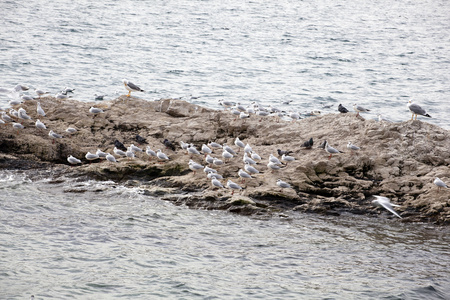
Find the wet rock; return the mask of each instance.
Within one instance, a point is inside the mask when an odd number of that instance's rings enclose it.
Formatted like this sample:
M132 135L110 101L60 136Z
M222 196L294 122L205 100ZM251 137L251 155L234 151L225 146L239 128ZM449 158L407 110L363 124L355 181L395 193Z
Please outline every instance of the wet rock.
M422 121L408 121L400 123L381 123L354 117L354 114L332 114L309 118L295 122L281 121L271 117L262 118L253 116L246 120L236 120L228 111L218 111L174 99L154 101L123 97L100 103L105 113L94 116L88 112L90 106L99 107L98 103L87 103L74 100L58 101L51 97L47 97L40 102L49 117L40 119L49 128L65 137L54 141L45 132L35 128L36 101L31 100L22 104L34 121L24 121L25 128L17 134L9 124L0 128L0 168L34 171L41 176L60 174L66 176L110 180L139 187L149 196L161 197L176 204L196 208L226 210L242 214L259 215L280 214L283 209L337 215L346 212L378 216L380 211L372 206L370 195L384 195L400 206L398 210L406 221L420 221L450 224L450 190L438 191L432 182L436 176L450 183L450 135L448 131ZM177 146L180 141L194 144L198 148L212 141L233 146L236 137L249 144L264 160L255 167L262 172L244 183L239 182L237 171L243 167L242 152L217 170L225 178L241 184L244 189L231 195L231 190L214 188L204 172L193 173L188 167L189 159L205 165L204 155L189 155L178 147L173 151L161 144L164 139L170 140ZM135 159L119 158L116 164L99 159L89 163L84 157L87 151L94 152L98 149L112 153L116 139L128 146L135 141L137 135L143 138L153 150L160 149L169 156L170 161L162 162L138 152ZM267 169L267 160L270 154L277 155L277 149L290 149L296 160L276 172ZM334 147L345 152L328 159L328 153L316 147L307 150L300 146L311 137L319 144L325 139ZM69 154L82 160L83 164L70 168L66 159ZM353 154L345 148L348 141L361 146L361 150ZM291 184L291 189L280 189L276 184L278 178ZM68 126L77 128L77 132L71 135L64 133ZM212 155L221 159L221 150ZM84 192L80 189L66 192Z

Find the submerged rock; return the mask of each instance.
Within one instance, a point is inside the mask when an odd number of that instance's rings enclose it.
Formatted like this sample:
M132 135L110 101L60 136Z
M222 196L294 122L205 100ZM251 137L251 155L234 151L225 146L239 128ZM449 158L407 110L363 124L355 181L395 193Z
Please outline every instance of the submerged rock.
M169 99L150 101L124 96L117 99L100 103L104 113L95 115L89 113L89 108L96 104L71 100L59 101L52 97L41 98L40 102L48 117L40 118L48 130L36 129L33 120L37 119L35 99L22 104L32 119L23 121L25 128L18 133L9 123L0 128L0 168L22 169L53 168L58 165L58 172L75 176L85 175L102 180L113 180L118 182L137 181L148 194L160 196L177 204L210 209L224 209L243 214L268 214L288 210L338 215L343 212L373 215L377 214L390 215L371 204L371 195L384 195L400 206L395 210L404 218L400 221L419 221L450 224L450 190L440 190L432 183L436 176L450 183L450 146L449 131L421 121L410 121L399 123L384 123L357 118L352 114L331 114L308 118L298 121L281 121L277 118L252 115L244 120L235 118L230 112L209 109L180 100ZM238 170L243 168L243 151L220 167L212 166L224 177L223 184L230 179L242 186L243 190L232 195L229 189L214 188L204 172L200 170L194 174L188 167L189 159L206 166L204 155L188 155L186 150L176 147L174 151L165 147L164 139L171 141L177 146L180 141L191 143L198 149L212 141L234 147L236 136L262 157L262 161L253 166L261 172L244 183L239 183ZM89 163L85 158L85 153L99 150L113 154L116 139L127 146L136 142L137 135L144 138L153 151L161 149L170 159L163 162L142 152L136 152L133 159L116 156L118 162L114 163L99 159ZM290 149L295 160L275 171L267 168L269 154L277 155L277 149ZM335 154L328 160L329 154L318 147L324 140L344 153ZM82 165L70 167L66 159L70 154L84 161ZM349 141L362 148L354 154L345 147ZM55 141L47 135L50 129L65 136ZM301 146L312 137L317 145L308 150ZM276 185L277 178L288 182L292 188L281 188ZM71 135L64 131L72 126L78 130ZM221 151L215 150L212 156L222 159Z

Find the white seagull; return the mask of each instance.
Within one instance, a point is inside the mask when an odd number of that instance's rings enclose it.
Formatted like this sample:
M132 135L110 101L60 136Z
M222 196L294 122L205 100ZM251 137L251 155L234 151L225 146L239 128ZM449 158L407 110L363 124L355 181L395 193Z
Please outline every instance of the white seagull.
M412 112L412 116L411 119L412 121L415 115L415 120L417 120L417 116L420 115L431 118L432 117L428 114L426 112L422 107L417 104L412 103L412 99L411 101L410 99L407 105L408 109Z
M433 183L438 187L438 191L442 188L448 188L448 187L442 180L437 177L436 177Z
M394 205L395 207L399 207L401 205L392 204L389 199L389 198L381 196L374 195L374 197L377 199L371 202L378 206L383 207L387 210L389 211L396 216L400 218L403 218L393 209Z
M40 102L37 102L37 114L41 116L46 116L46 114L44 110L42 108Z
M284 188L291 188L290 184L287 184L289 183L283 181L280 179L278 179L276 183L279 187Z
M357 113L358 114L355 116L359 116L359 113L362 112L366 112L370 111L370 110L363 107L359 105L355 104L353 106L354 109Z
M351 143L351 141L349 141L347 145L347 147L350 151L351 149L352 154L354 154L354 151L359 151L360 149L361 148Z
M213 187L224 188L224 187L220 181L218 180L216 176L218 174L213 174L211 177L211 183Z
M331 159L332 155L335 154L339 153L343 153L343 152L332 147L331 147L327 141L325 141L325 148L324 148L326 152L330 154L329 158L327 159Z
M227 187L232 189L232 195L234 194L234 190L242 190L242 187L241 187L237 184L230 180L228 180L226 186L227 184Z
M130 97L132 91L133 92L145 92L140 87L125 79L122 80L122 81L125 87L129 92L127 95L127 97Z
M238 138L240 137L236 137L235 142L234 140L234 144L238 147L238 151L241 149L239 148L244 148L245 146L245 144Z
M68 162L73 165L77 164L81 164L82 163L81 160L80 160L76 158L71 155L69 155L67 159Z
M147 146L146 149L146 153L149 157L149 159L150 161L152 157L157 157L157 156L156 152L152 150L150 146Z
M163 160L161 161L168 160L169 160L169 157L159 149L157 151L157 155L158 159Z
M44 123L43 123L38 119L37 119L35 124L36 128L41 129L46 129L46 127Z

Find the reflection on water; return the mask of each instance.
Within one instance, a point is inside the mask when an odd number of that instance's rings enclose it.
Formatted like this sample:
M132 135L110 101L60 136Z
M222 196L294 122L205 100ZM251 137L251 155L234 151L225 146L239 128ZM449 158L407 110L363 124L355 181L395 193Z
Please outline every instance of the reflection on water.
M352 298L378 298L401 299L416 298L443 299L450 294L449 286L448 267L450 262L448 229L421 224L405 224L389 220L357 216L325 217L320 215L291 213L288 218L260 220L219 211L192 210L143 195L139 189L121 187L111 182L57 183L31 182L24 177L9 172L0 179L1 200L0 205L1 224L0 263L3 270L0 274L3 293L8 299L23 298L35 293L37 298L98 297L147 298L218 298L222 299L265 298L295 299ZM63 192L81 186L87 191L82 193Z

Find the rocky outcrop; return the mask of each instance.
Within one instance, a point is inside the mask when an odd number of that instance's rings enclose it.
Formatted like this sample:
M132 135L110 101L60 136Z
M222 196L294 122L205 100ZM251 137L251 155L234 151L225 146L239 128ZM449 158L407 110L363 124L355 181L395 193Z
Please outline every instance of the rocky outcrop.
M331 114L294 121L287 121L272 117L252 116L245 120L236 120L229 112L214 110L173 99L150 101L122 96L116 100L92 103L69 100L59 102L50 96L40 102L48 116L40 119L50 129L65 136L55 141L48 136L48 130L37 130L32 121L24 121L25 128L18 132L8 124L0 129L0 167L7 168L60 166L66 174L88 175L101 180L106 179L138 185L150 195L156 195L172 202L198 208L223 209L244 214L269 214L292 210L325 214L340 214L344 212L359 214L391 216L390 214L372 205L372 195L381 195L402 206L395 208L403 218L398 221L417 221L450 224L450 191L437 189L433 182L435 176L450 183L450 146L449 131L419 120L399 123L382 123L357 117L353 114ZM238 150L233 144L236 137L249 144L264 159L255 167L262 172L241 185L245 189L231 196L231 190L214 188L203 172L193 173L188 167L189 158L205 166L204 155L189 156L178 145L179 141L192 143L199 148L210 141L227 144ZM145 138L153 150L160 149L170 157L169 162L161 163L140 152L135 159L119 158L117 164L99 160L89 163L84 158L85 153L100 150L112 153L116 139L128 146L132 143L137 144L135 138L137 134ZM279 170L272 172L266 166L270 154L277 155L277 149L291 150L296 160ZM237 172L243 166L242 149L239 154L217 170L225 178L239 183ZM316 147L326 139L333 147L345 152L328 157L328 153ZM22 104L33 120L37 119L35 100ZM66 159L69 154L83 160L83 165L69 167ZM354 154L346 148L348 140L360 146L361 150ZM300 146L312 136L315 142L313 149L304 149ZM162 142L166 138L178 146L175 151L165 148ZM96 115L88 113L91 106L101 107L106 112ZM291 184L292 188L280 188L275 184L278 178ZM77 132L71 135L64 132L68 126L77 128ZM221 150L212 155L220 158Z

